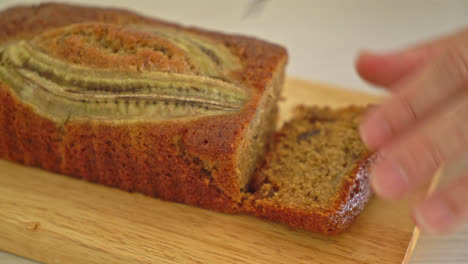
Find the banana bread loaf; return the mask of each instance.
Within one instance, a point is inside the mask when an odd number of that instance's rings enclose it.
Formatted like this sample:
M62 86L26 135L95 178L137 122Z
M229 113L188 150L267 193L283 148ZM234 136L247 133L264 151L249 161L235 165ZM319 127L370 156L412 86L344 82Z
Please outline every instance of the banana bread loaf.
M287 54L284 48L252 38L215 33L181 26L143 17L123 10L92 8L58 4L44 4L37 6L11 8L0 12L0 157L13 161L96 182L169 200L225 211L236 211L241 200L241 191L246 189L250 176L264 153L265 146L274 131L277 112L276 102L282 86Z

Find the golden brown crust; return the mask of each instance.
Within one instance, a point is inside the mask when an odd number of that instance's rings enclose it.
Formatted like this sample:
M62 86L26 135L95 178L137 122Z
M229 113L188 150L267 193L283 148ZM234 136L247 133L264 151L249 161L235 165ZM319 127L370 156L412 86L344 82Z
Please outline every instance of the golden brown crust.
M117 70L131 70L136 71L140 70L177 73L192 73L190 59L183 50L168 40L157 35L146 32L142 32L120 25L113 25L97 23L82 23L69 27L63 27L54 30L50 30L34 39L35 44L42 50L48 54L67 62L79 65L89 66L95 68L111 68ZM124 55L115 56L122 53Z
M157 19L145 17L125 10L108 8L97 8L63 4L48 3L35 6L20 6L7 9L0 12L0 44L9 41L16 39L29 39L51 29L78 23L91 22L108 23L120 25L140 24L147 25L160 25L187 31L206 36L223 44L230 49L232 53L243 61L244 67L237 72L232 73L242 83L257 90L262 91L266 88L274 73L281 62L287 60L287 52L283 47L250 37L238 35L231 35L199 29L194 27L186 27L173 23L165 22Z

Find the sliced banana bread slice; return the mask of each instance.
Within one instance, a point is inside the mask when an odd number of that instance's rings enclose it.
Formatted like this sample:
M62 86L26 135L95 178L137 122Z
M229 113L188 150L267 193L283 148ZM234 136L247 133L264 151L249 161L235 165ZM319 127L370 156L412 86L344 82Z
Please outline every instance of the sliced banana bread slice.
M276 135L272 148L265 158L263 166L258 170L251 183L253 194L246 205L249 212L260 217L321 233L328 235L336 234L348 227L355 218L363 209L371 195L368 179L368 171L370 154L360 139L357 127L364 108L354 106L336 110L328 108L309 107L302 106L297 108L293 119L286 123Z

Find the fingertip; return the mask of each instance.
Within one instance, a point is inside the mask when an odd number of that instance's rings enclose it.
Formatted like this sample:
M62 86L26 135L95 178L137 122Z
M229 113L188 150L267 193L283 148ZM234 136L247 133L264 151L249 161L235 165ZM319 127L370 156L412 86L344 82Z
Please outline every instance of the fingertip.
M361 51L358 56L356 64L356 68L359 75L365 80L371 83L385 86L391 84L397 77L399 70L395 61L398 56L392 53L388 53L384 54L367 51Z
M370 180L371 187L376 194L381 198L385 200L395 200L401 198L406 192L408 188L408 179L406 174L397 163L390 158L386 158L382 161L378 162L372 172Z
M369 81L373 81L372 80L371 76L375 75L374 73L375 69L374 64L375 66L374 60L375 62L375 53L365 50L360 50L358 54L355 64L357 72L361 77Z
M365 145L370 149L376 149L385 143L391 136L391 132L390 128L386 122L381 118L378 109L373 109L366 113L361 123L358 128L359 133L362 140Z
M368 131L366 121L362 121L358 128L358 129L360 137L365 146L370 149L374 149L373 143Z

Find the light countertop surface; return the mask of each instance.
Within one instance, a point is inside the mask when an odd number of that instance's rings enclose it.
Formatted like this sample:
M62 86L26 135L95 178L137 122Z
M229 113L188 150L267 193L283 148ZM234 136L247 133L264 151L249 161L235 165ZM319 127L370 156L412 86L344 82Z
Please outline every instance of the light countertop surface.
M408 1L402 0L384 1L362 0L347 1L341 0L266 0L262 10L245 17L246 8L253 0L224 1L208 0L189 1L175 0L95 0L82 0L80 1L65 1L84 4L119 7L137 11L145 15L221 31L238 33L255 36L282 44L287 47L290 57L288 68L288 75L308 80L322 81L351 89L373 93L384 93L359 79L354 69L355 58L360 50L391 51L403 46L433 38L445 33L456 31L468 26L468 0L418 0ZM468 225L453 234L445 237L422 235L410 263L468 263ZM22 264L37 263L0 251L0 263ZM38 3L43 1L0 0L0 10L19 3Z

